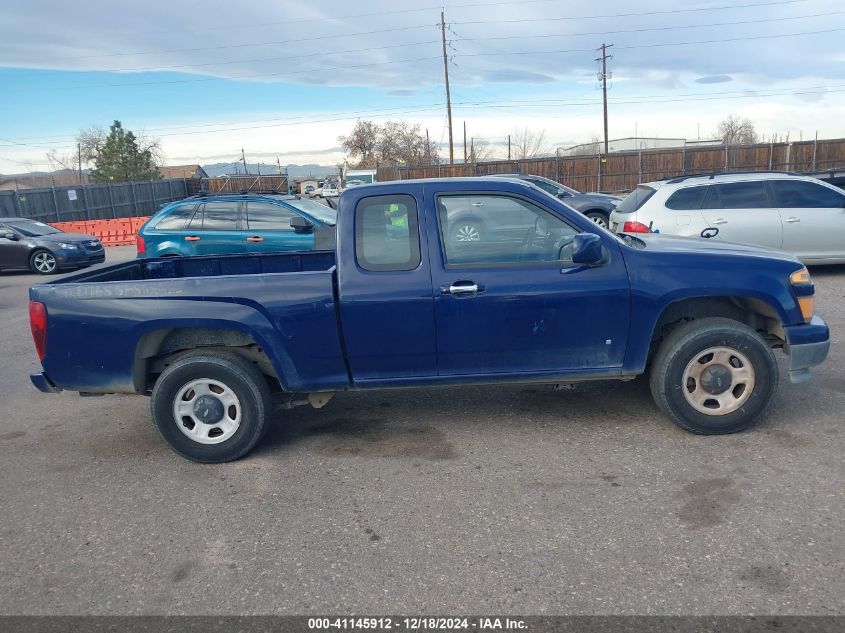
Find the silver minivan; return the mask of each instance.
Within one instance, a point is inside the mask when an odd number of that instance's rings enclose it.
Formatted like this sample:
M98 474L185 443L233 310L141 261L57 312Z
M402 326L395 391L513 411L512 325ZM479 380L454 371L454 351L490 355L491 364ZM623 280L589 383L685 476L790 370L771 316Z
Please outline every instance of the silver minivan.
M610 219L610 230L620 233L640 233L651 232L745 243L781 249L795 255L808 265L845 263L845 191L811 177L786 173L766 172L685 176L640 185L617 206Z

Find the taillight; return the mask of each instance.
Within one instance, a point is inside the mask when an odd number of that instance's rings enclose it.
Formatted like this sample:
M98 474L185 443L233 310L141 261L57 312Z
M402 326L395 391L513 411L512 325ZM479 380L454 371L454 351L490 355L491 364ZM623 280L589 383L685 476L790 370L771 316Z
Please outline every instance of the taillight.
M136 239L137 253L140 255L145 253L146 249L145 240L140 234L136 235Z
M45 304L34 301L30 301L29 305L30 325L36 351L40 361L43 361L45 354L47 327L47 314Z
M646 225L642 223L635 221L626 221L623 226L622 233L650 233L651 229Z

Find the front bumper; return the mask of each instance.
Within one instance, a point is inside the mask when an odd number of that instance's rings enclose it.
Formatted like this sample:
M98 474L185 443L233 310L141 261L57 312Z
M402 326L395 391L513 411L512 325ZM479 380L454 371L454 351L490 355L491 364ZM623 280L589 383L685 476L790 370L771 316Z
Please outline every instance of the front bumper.
M791 383L799 383L808 381L810 377L810 369L824 362L829 352L830 343L829 328L819 316L813 316L810 323L785 327L786 339L785 350L789 358L789 374Z
M44 393L60 393L62 389L53 384L46 375L44 372L30 374L31 381L38 390Z
M55 252L58 268L72 268L86 266L105 262L105 249L98 251L85 251L73 252L65 250Z

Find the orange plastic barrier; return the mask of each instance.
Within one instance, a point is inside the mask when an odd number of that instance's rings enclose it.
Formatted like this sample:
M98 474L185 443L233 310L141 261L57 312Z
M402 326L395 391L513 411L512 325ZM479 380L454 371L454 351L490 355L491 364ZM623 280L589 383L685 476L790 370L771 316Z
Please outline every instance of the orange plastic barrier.
M49 223L54 227L66 232L87 234L97 237L106 246L118 246L134 244L137 233L140 228L150 217L145 217L120 218L104 220L76 221Z

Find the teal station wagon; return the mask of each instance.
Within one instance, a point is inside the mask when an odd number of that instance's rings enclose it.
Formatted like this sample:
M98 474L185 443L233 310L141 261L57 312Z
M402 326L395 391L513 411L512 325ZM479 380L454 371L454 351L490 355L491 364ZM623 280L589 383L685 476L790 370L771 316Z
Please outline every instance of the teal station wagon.
M148 220L140 229L137 236L138 258L249 253L322 250L333 248L336 219L336 211L325 205L292 194L201 194L168 205Z

